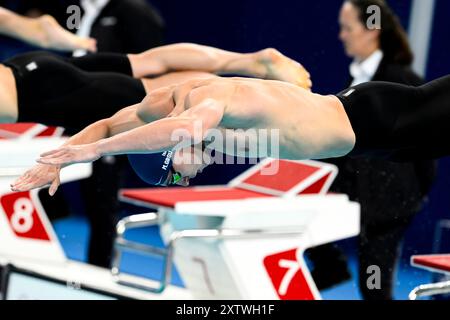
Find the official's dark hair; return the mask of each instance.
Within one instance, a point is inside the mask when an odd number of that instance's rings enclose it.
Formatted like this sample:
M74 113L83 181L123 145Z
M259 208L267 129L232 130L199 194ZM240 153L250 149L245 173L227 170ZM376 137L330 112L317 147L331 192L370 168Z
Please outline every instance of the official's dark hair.
M373 14L373 11L368 12L368 8L374 5L379 7L381 15L380 44L380 48L384 54L384 58L386 61L405 65L411 65L414 58L412 50L410 46L406 32L402 26L397 15L394 13L385 0L345 0L350 3L358 10L361 23L367 28L368 28L367 22Z

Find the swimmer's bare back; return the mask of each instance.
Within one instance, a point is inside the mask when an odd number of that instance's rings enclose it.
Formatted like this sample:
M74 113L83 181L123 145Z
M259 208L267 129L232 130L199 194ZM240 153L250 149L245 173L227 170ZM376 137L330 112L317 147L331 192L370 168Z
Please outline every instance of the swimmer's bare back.
M343 156L351 151L355 143L355 137L349 120L339 99L333 96L324 96L316 94L294 85L282 82L242 78L215 78L187 83L174 89L165 88L156 91L147 97L148 106L152 108L157 107L170 109L182 104L184 111L194 107L206 99L219 101L224 104L224 114L219 126L230 129L272 129L279 130L280 138L280 157L287 159L319 159Z
M5 66L0 64L0 123L9 123L17 121L18 113L18 109L17 92L14 75L11 69Z

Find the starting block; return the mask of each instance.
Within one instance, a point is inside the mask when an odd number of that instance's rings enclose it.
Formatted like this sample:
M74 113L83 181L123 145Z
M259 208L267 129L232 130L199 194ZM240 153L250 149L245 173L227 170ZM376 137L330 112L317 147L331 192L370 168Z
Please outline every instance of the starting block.
M420 255L411 257L411 265L416 267L434 272L443 274L450 275L450 254L442 255ZM437 295L450 293L450 281L443 282L423 285L419 286L412 290L409 296L409 300L415 300L420 297Z
M144 189L138 190L122 190L120 196L123 201L157 210L157 212L127 217L118 223L112 272L118 283L155 292L163 292L170 281L171 265L175 264L185 284L195 299L274 299L303 300L320 299L320 295L303 258L304 251L309 248L358 235L360 226L359 219L360 211L359 204L350 201L346 195L328 194L328 190L337 174L337 168L332 165L311 161L291 161L267 159L248 170L225 186ZM163 277L158 285L153 287L143 286L141 281L128 281L120 270L121 259L123 251L132 251L143 254L161 256L164 261ZM167 247L162 249L126 240L125 235L127 230L151 225L159 225L162 237Z
M20 123L18 124L8 124L0 125L0 234L5 235L0 243L0 251L2 255L16 257L41 259L54 262L60 262L65 261L65 256L48 219L38 199L38 189L30 192L12 193L9 184L37 163L35 161L42 152L56 148L63 144L67 139L62 137L63 128L55 127L48 127L40 124L28 123ZM82 164L75 166L62 173L61 178L62 183L90 177L91 171L91 165ZM29 239L38 239L43 243L48 243L45 247ZM37 246L42 250L36 250ZM22 250L17 250L18 246Z
M28 123L19 123L17 124L0 124L0 188L8 187L15 177L19 176L36 164L36 160L42 152L57 148L68 140L62 136L64 129L59 127L48 127L40 124ZM91 164L81 164L69 167L62 172L61 178L63 182L68 182L88 177L91 175ZM3 178L9 179L4 183Z
M61 137L62 128L51 128L38 124L17 124L13 125L0 125L0 264L5 270L2 292L4 299L111 299L117 298L138 299L193 299L186 289L169 286L164 294L155 294L123 286L113 281L110 270L71 260L67 258L39 199L37 190L16 193L10 191L10 183L34 165L40 153L56 148L63 144L68 139ZM68 167L62 170L61 181L63 183L89 177L91 173L91 164L81 164ZM155 285L155 281L145 280L148 286ZM130 282L134 279L130 274Z

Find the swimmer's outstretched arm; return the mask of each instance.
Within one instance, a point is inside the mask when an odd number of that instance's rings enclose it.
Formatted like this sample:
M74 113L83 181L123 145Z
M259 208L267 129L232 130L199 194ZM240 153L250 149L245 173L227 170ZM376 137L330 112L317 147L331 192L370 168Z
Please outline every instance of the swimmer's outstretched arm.
M100 140L94 143L75 146L67 146L42 154L38 162L44 164L63 166L78 163L92 162L103 156L110 155L144 153L156 153L171 149L180 149L193 144L200 143L205 137L209 129L218 127L222 119L224 111L224 104L211 99L206 99L199 104L176 117L162 119L146 125L117 135L109 138Z
M151 75L158 75L174 71L183 71L190 70L208 72L218 74L229 74L249 76L266 79L286 81L305 88L310 88L312 84L310 78L310 74L305 70L301 64L283 55L277 50L270 48L252 53L240 53L223 50L207 46L189 43L179 43L151 49L140 54L128 54L132 67L134 78L140 78Z
M81 49L96 52L96 40L89 38L85 38L79 37L62 28L53 17L46 15L36 18L30 18L21 16L0 6L0 34L7 35L40 47L50 49L66 51L72 51L77 49Z
M184 101L185 96L193 86L205 80L196 80L189 84L184 85L182 90L176 90L172 93L171 87L161 89L149 95L140 103L123 109L118 112L109 118L98 121L90 125L69 139L61 148L65 147L81 145L89 145L95 143L100 140L143 126L148 123L164 118L171 112L177 111L170 116L175 116L184 112L184 108L180 103L180 107L174 108L174 105L167 102L172 101L172 96L180 101ZM37 164L11 184L11 190L21 192L50 185L49 194L54 195L58 188L60 183L59 177L62 166L55 166L51 165Z
M98 121L90 125L80 132L69 139L62 147L69 146L93 143L100 140L141 126L145 124L137 114L140 104L139 104L122 109L110 118ZM62 166L57 166L37 164L11 184L11 190L21 192L50 185L49 194L54 195L60 184L60 171Z

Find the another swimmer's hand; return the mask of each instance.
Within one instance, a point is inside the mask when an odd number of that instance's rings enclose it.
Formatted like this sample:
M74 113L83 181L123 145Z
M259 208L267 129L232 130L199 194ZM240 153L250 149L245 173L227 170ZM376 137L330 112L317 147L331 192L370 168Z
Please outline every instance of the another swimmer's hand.
M41 154L40 158L36 161L42 164L61 166L65 166L77 163L89 163L97 160L102 156L98 151L98 143L90 143L92 144L78 145L72 145L64 146L54 150Z
M29 191L33 189L44 187L50 185L49 193L51 197L55 194L60 184L60 174L61 166L53 166L38 164L18 178L15 182L11 184L11 190L16 192L20 192Z
M86 38L80 37L66 30L58 24L58 23L53 17L48 15L44 15L44 16L37 18L37 25L40 30L42 37L39 44L45 48L66 51L71 51L79 49L86 50L92 52L97 52L97 47L96 40L91 38Z

